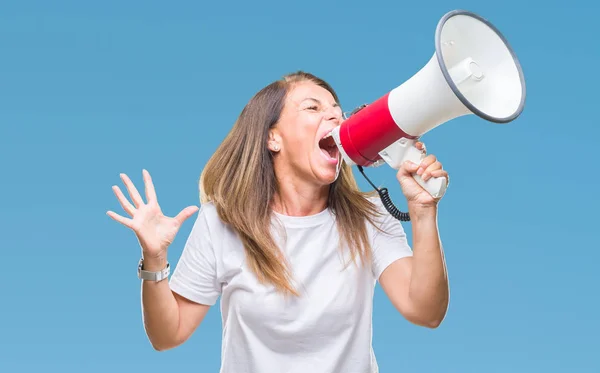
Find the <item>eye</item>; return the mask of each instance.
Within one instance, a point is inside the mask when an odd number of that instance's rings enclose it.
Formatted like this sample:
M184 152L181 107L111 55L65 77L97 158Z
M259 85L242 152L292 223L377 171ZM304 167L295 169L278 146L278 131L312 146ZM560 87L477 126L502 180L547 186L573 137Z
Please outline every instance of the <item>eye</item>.
M317 106L310 106L305 109L310 110L316 110L314 111L318 110L318 107Z

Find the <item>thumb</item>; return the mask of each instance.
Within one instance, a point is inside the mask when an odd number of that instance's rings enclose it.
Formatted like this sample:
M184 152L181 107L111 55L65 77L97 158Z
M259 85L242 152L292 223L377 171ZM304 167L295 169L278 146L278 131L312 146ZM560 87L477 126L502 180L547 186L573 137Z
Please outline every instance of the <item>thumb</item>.
M189 206L185 208L174 218L181 225L198 210L198 206Z

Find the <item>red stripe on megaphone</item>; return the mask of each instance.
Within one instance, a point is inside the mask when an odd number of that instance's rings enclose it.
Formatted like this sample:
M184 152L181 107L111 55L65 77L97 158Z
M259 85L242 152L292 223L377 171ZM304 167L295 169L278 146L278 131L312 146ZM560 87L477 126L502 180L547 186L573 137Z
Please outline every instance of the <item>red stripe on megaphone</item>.
M368 166L382 158L378 153L401 138L416 139L417 137L406 134L396 123L392 117L389 108L388 101L389 91L388 93L369 105L354 114L344 121L340 127L340 141L343 148L346 153L357 165L364 166Z

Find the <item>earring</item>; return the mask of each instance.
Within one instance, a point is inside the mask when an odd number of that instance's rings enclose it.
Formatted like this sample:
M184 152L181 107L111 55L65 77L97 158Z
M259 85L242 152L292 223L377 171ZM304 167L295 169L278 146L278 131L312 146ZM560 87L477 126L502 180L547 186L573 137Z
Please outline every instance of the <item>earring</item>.
M274 151L279 151L279 145L275 144L277 145L274 145Z

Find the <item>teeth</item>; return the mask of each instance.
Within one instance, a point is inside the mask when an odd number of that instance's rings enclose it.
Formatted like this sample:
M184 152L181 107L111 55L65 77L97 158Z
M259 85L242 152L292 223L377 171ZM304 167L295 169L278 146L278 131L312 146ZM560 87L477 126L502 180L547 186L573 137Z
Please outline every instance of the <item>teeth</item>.
M328 138L332 136L332 133L330 133L325 136L322 138L324 139Z

